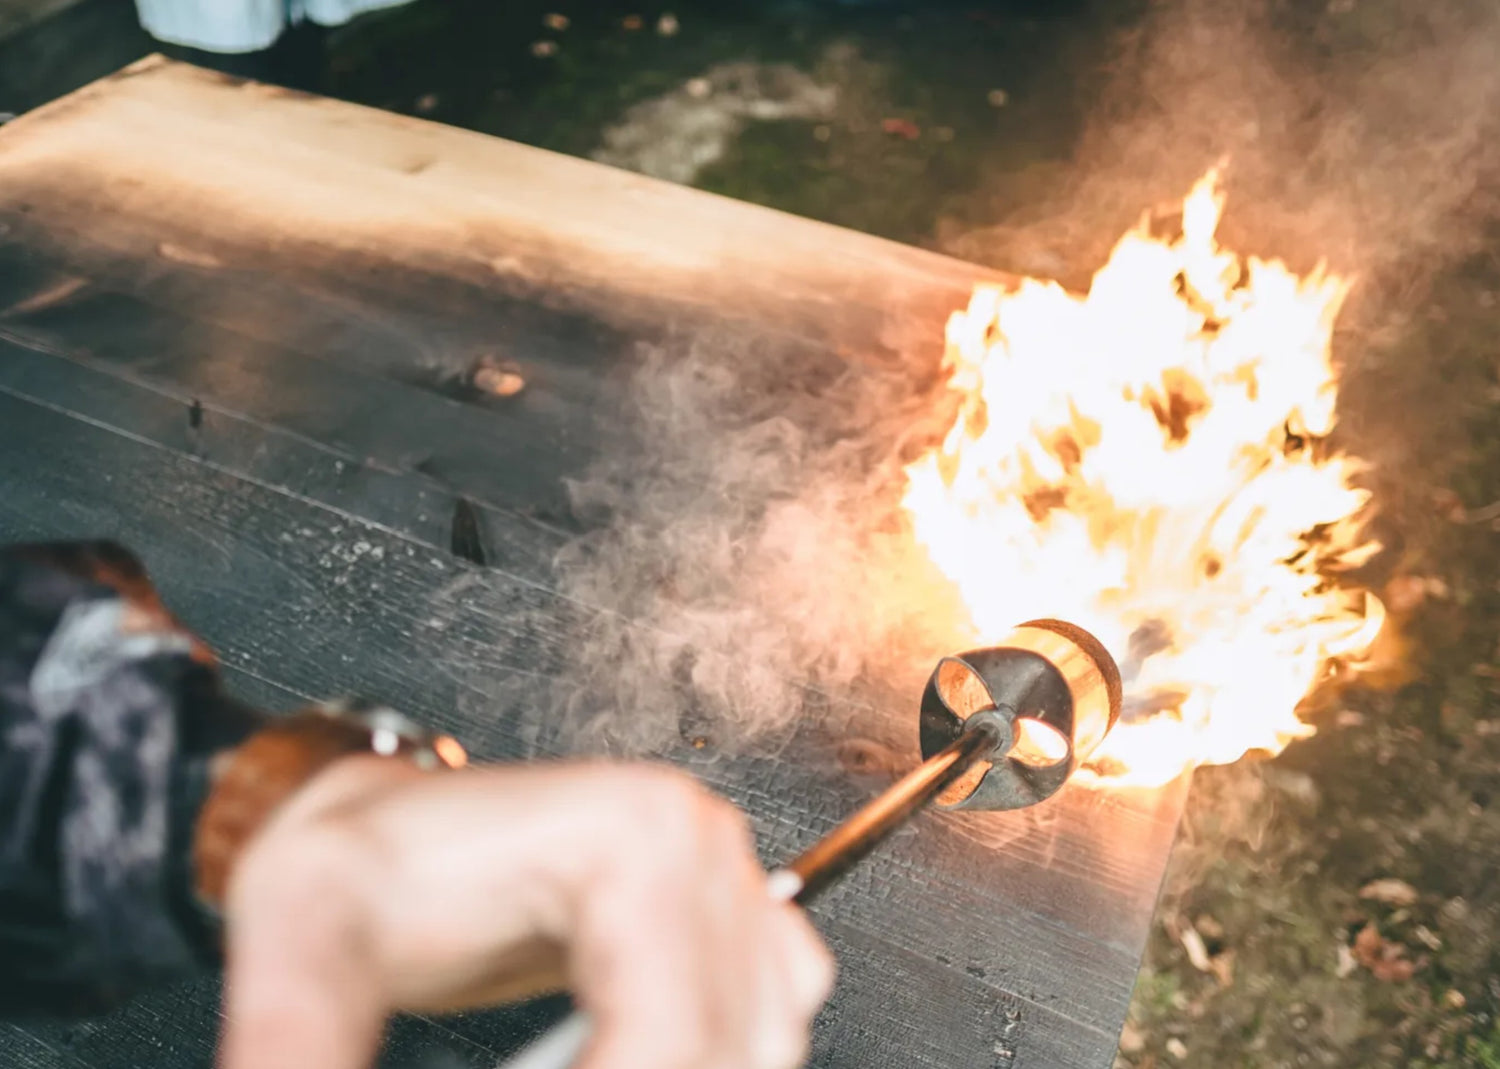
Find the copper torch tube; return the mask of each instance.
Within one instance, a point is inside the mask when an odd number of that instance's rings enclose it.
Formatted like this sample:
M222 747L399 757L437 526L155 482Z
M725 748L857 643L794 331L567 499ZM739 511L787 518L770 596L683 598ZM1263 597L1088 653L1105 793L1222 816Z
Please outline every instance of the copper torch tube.
M961 733L946 747L905 776L771 876L773 895L805 905L867 855L870 851L981 759L998 759L999 751L1008 748L1012 734L1003 719L981 714L970 717Z

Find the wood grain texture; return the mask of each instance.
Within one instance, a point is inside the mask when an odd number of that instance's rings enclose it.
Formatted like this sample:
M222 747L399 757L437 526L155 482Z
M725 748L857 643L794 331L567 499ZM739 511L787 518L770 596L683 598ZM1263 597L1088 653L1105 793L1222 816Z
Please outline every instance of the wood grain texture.
M550 559L575 530L562 485L602 452L626 447L620 392L642 346L732 336L748 355L937 360L945 314L965 299L980 270L941 257L488 138L151 61L0 130L0 538L113 536L140 550L172 606L220 652L237 691L272 708L352 692L381 698L463 738L481 758L524 759L569 751L544 709L548 680L571 672L572 638L598 609L554 594ZM838 991L817 1025L815 1066L1104 1068L1112 1058L1186 784L1164 790L1103 796L1075 789L1030 813L923 817L819 903L817 918L842 961ZM834 741L807 730L777 755L668 753L748 809L768 863L795 853L881 785L843 770ZM30 1067L207 1066L217 1019L216 988L202 983L152 995L99 1022L0 1030L0 1060ZM481 1065L513 1048L560 1010L553 1004L394 1025L386 1065ZM474 504L488 567L453 556L450 522L460 497ZM517 368L528 388L513 399L473 391L472 368L494 358Z

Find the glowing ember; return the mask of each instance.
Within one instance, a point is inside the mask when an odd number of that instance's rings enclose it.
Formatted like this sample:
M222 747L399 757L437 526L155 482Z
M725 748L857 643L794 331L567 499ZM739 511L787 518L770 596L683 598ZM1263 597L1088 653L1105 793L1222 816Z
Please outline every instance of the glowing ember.
M1347 286L1321 270L1301 279L1279 262L1241 261L1214 243L1222 199L1211 171L1187 197L1179 240L1153 238L1145 223L1124 237L1084 298L1032 279L1010 292L985 284L948 324L946 362L962 408L941 446L908 468L907 509L935 564L957 584L982 639L992 640L1029 617L1061 617L1090 629L1115 653L1126 677L1127 712L1103 747L1095 772L1107 782L1161 784L1196 764L1232 762L1251 749L1276 750L1313 731L1294 714L1298 703L1338 659L1357 659L1379 631L1384 610L1371 595L1336 588L1326 576L1367 560L1379 547L1363 539L1359 518L1368 495L1350 484L1360 465L1349 457L1328 455L1319 440L1333 428L1337 382L1328 354L1333 324Z

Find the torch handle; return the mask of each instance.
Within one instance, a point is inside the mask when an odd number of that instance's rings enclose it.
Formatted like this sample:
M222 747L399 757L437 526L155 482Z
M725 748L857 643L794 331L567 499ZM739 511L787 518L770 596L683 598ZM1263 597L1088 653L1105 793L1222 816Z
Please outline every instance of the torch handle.
M967 722L963 731L948 745L866 805L785 866L769 873L767 889L773 900L806 905L872 851L883 840L981 760L1009 747L1010 731L1003 719L978 713ZM576 1010L499 1069L567 1069L578 1060L591 1035L591 1022L586 1014Z

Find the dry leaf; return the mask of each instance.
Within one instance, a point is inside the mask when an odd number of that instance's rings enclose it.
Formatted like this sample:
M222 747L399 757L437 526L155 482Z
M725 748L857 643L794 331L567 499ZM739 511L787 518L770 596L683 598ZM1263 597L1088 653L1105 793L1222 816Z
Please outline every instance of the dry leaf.
M1185 1043L1180 1039L1173 1037L1166 1042L1165 1047L1166 1051L1176 1060L1185 1060L1188 1054L1188 1049Z
M1373 924L1367 924L1356 936L1353 947L1353 957L1377 979L1387 982L1403 982L1410 979L1415 972L1416 964L1406 957L1406 947L1384 939Z
M1410 907L1418 901L1419 893L1409 884L1396 878L1381 878L1373 881L1362 887L1358 893L1360 898L1398 907Z
M882 129L885 133L901 137L907 140L914 140L920 137L921 131L917 125L909 120L897 117L888 117L882 120Z
M1210 962L1211 970L1221 987L1230 987L1233 983L1233 970L1235 955L1233 950L1226 950L1213 957Z
M1370 962L1378 959L1386 942L1374 924L1368 922L1356 935L1352 948L1354 957L1360 964L1368 966Z
M1202 972L1212 972L1212 963L1201 935L1194 927L1188 926L1180 933L1180 941L1190 961L1196 969Z
M1414 974L1416 966L1414 962L1403 957L1398 957L1389 959L1384 959L1370 967L1370 971L1375 978L1384 982L1400 983L1410 980Z
M1341 979L1347 978L1357 970L1359 964L1349 946L1340 943L1337 949L1337 961L1334 975Z
M1127 1021L1122 1030L1120 1038L1119 1049L1126 1054L1136 1054L1145 1048L1145 1037Z
M1445 582L1440 579L1408 575L1394 577L1387 585L1381 597L1381 601L1391 612L1405 614L1415 609L1429 597L1446 598L1450 592Z

